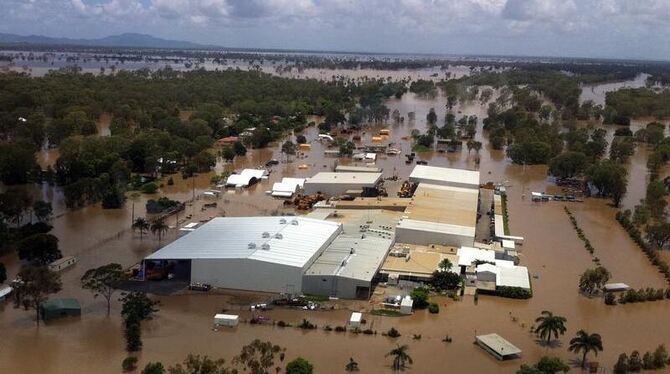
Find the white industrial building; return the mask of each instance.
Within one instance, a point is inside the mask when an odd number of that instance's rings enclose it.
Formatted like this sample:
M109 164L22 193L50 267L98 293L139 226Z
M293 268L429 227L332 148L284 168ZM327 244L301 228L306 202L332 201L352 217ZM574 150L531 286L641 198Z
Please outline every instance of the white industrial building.
M316 219L297 217L220 217L213 219L188 235L180 238L147 257L144 261L161 262L186 260L190 269L190 281L206 283L216 287L234 289L292 294L301 292L303 275L308 268L342 231L342 224Z
M396 238L398 242L423 245L437 244L457 247L464 246L472 246L474 242L477 220L479 193L479 189L420 183L406 210L402 220L398 224L396 228Z
M225 185L227 187L234 187L238 188L243 187L247 187L259 181L259 180L267 178L268 174L266 170L262 169L244 169L238 174L231 174L227 179Z
M303 188L305 180L304 178L289 178L285 177L279 182L275 182L272 188L271 195L274 197L283 197L287 198L291 197L296 193Z
M308 195L315 194L319 192L327 196L335 196L343 194L351 190L363 190L367 188L375 188L382 179L382 173L341 172L320 172L305 181L304 186L304 193Z
M409 177L409 181L416 183L424 183L456 187L479 189L480 176L478 171L430 166L424 165L417 165L413 170Z

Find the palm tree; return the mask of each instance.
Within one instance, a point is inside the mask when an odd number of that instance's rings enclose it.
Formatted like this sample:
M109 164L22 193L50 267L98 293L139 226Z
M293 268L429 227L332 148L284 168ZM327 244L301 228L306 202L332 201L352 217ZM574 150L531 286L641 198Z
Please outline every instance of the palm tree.
M452 264L450 260L446 258L442 259L444 260L441 260L438 266L440 270L444 271L448 271L452 268Z
M598 352L603 350L602 340L600 334L590 334L583 330L579 330L575 338L571 339L569 349L569 351L579 354L581 351L583 354L581 367L584 369L586 365L586 356L589 352L593 351L597 357Z
M540 324L536 327L535 331L538 337L543 340L546 340L546 344L550 344L553 335L554 339L558 339L559 335L563 335L565 333L566 329L565 325L567 321L566 317L557 316L553 315L553 313L549 311L542 311L541 316L536 319L536 322Z
M159 242L159 244L161 240L163 235L167 232L168 228L163 219L158 219L154 221L153 222L150 229L153 234L158 236Z
M350 357L349 362L345 367L345 371L350 372L355 372L359 371L358 363L352 358L351 359Z
M144 218L143 217L140 217L136 218L132 225L133 230L138 230L140 234L140 235L141 240L144 232L149 230L150 226L149 222Z
M386 357L393 356L393 363L392 367L394 371L402 370L406 367L406 363L413 364L413 359L409 356L407 352L409 348L406 344L401 346L399 344L397 347L386 354Z

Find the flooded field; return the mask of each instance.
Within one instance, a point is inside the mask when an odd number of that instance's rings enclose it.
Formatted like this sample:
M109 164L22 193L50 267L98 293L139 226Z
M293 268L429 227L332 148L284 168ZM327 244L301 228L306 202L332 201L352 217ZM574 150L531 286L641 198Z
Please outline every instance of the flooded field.
M383 356L397 344L408 344L415 363L410 372L514 373L522 363L530 363L545 355L556 355L571 363L577 357L567 351L568 340L580 329L602 334L605 350L595 359L609 369L621 352L653 350L660 343L670 344L670 300L608 307L601 298L590 299L577 293L578 276L592 265L591 257L574 231L562 207L568 204L595 249L595 254L612 273L612 280L636 287L668 287L663 278L613 219L616 210L604 199L587 199L585 203L533 203L527 197L531 191L551 191L546 166L521 166L511 164L502 151L493 150L486 144L478 156L464 148L459 154L421 153L417 157L433 165L481 170L481 181L504 182L508 187L511 233L525 237L520 264L530 268L534 297L529 300L511 300L487 296L467 297L459 302L437 297L441 312L435 316L421 310L409 317L376 317L366 314L368 325L379 334L370 336L242 324L233 330L211 331L213 313L255 300L264 300L264 295L192 294L159 297L161 305L157 318L143 325L143 349L139 356L141 365L157 360L169 365L179 362L190 352L230 360L242 346L257 337L287 347L287 361L299 355L313 362L318 373L341 373L350 356L357 360L363 373L390 372L390 360ZM62 273L64 287L59 296L79 298L83 308L81 319L57 321L36 328L33 313L13 308L8 302L0 306L0 373L64 373L81 372L118 373L125 353L120 316L120 303L113 302L111 318L105 317L105 302L80 288L79 279L87 269L114 261L128 267L177 236L172 228L161 244L152 234L141 238L130 230L133 203L129 200L121 210L104 210L98 205L67 212L58 188L36 187L31 190L36 195L54 202L55 217L53 233L59 237L63 255L77 255L81 262ZM194 199L179 216L179 221L206 219L213 216L269 215L281 211L295 213L264 192L284 176L310 176L317 172L329 170L337 163L350 162L322 156L326 146L316 140L318 130L309 127L305 133L313 148L310 152L274 167L269 179L243 191L229 191L218 198L218 208L202 209L203 203L212 201L199 197L208 187L212 173L185 180L174 174L174 186L163 186L158 194L182 201ZM440 122L444 117L446 98L424 99L408 94L401 99L390 99L387 105L407 118L408 111L416 111L416 121L366 128L360 144L368 144L381 127L391 129L390 140L408 154L411 145L405 139L413 128L424 131L426 113L433 106ZM305 318L318 325L344 325L351 310L370 310L370 303L340 301L334 311L275 310L265 313L269 318L295 323ZM540 347L529 330L534 320L544 309L566 317L568 330L559 348ZM497 332L523 350L522 359L500 363L472 343L476 334ZM645 194L647 150L640 148L628 163L630 186L623 205L630 208ZM283 159L277 146L253 151L229 164L218 163L215 173L262 165L271 158ZM401 155L379 157L375 166L383 168L385 178L395 174L403 181L413 168ZM485 106L475 102L457 106L457 113L479 116L477 139L483 140L481 120L485 117ZM144 203L152 196L141 195L135 203L135 216L145 216ZM8 265L10 277L18 270L17 258L8 255L0 260ZM380 335L393 326L403 335L395 340ZM390 195L394 195L401 181L386 183ZM167 223L174 227L178 218L173 215ZM250 319L250 312L240 311L241 318ZM450 343L441 342L447 334L454 340ZM421 340L412 339L413 334L421 334ZM615 128L607 127L610 138Z

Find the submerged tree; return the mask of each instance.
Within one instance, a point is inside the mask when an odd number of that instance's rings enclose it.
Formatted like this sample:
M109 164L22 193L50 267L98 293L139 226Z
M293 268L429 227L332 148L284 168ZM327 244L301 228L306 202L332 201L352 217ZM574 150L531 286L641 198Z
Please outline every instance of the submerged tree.
M168 230L168 226L165 223L163 219L157 219L151 223L151 225L150 229L153 234L158 236L159 244L163 237L165 233L166 234Z
M281 347L268 341L264 342L259 339L256 339L249 344L243 347L240 354L233 359L234 364L242 366L245 370L252 374L267 374L270 368L274 367L274 360L276 355L283 351Z
M41 304L48 300L48 295L59 292L63 287L58 274L51 271L45 266L39 267L29 266L21 269L18 275L18 279L20 279L15 288L15 299L18 305L23 305L26 309L31 308L35 310L36 314L36 322L39 326L41 315Z
M225 367L225 360L221 359L215 360L210 359L208 356L202 356L189 354L182 364L177 364L169 368L168 372L171 374L228 374L232 372L231 370Z
M100 295L105 298L107 305L107 316L110 316L111 299L114 293L117 289L124 278L124 273L121 265L114 263L101 266L97 268L90 269L82 276L81 280L82 288L87 289L93 292L95 297Z
M549 311L542 311L541 316L536 319L536 322L540 324L534 329L537 335L540 339L545 340L547 345L551 342L552 336L556 339L558 339L559 335L563 335L566 330L565 323L568 321L565 317L553 315L553 313Z
M413 364L413 360L411 356L407 353L410 348L406 345L399 345L386 354L386 357L392 357L393 359L392 367L394 371L404 370L408 364Z
M350 372L358 372L359 370L359 366L357 362L352 358L350 356L349 361L345 366L345 371Z
M299 357L286 364L285 374L312 374L314 370L313 369L313 365L308 361L301 357Z
M590 334L583 330L579 330L575 338L571 339L569 347L569 351L577 354L582 353L582 357L581 366L583 370L586 366L586 357L588 353L593 352L597 356L598 352L603 350L602 337L598 334Z
M140 234L140 239L142 239L144 232L148 231L150 228L150 224L146 219L142 217L139 217L134 220L132 227L134 230L138 230Z

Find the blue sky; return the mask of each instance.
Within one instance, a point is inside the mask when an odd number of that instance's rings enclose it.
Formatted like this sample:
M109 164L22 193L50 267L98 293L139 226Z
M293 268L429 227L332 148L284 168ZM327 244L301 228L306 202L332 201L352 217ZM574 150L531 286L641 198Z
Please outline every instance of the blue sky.
M145 33L160 37L233 47L424 53L485 54L602 57L670 60L670 0L248 0L0 0L0 32L79 38L93 38L126 32Z

